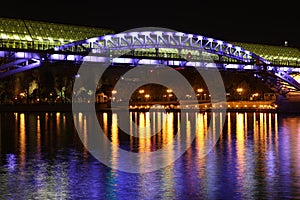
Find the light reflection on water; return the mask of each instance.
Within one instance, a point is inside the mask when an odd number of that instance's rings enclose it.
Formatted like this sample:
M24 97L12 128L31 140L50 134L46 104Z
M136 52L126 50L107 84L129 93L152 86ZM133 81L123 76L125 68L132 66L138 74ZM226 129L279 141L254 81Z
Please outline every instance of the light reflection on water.
M281 115L274 113L239 113L231 112L226 114L225 126L216 145L206 157L199 159L199 152L202 152L210 120L214 117L215 113L186 113L181 120L179 113L173 113L153 112L143 113L131 112L130 129L143 137L135 137L122 132L118 127L118 117L116 113L98 113L99 120L104 132L113 144L134 152L145 152L154 151L163 147L173 140L182 119L186 125L187 143L191 142L190 134L194 131L196 135L191 147L187 150L183 156L167 167L150 173L140 174L131 174L108 168L90 155L87 149L89 142L87 131L89 126L89 118L80 113L74 117L74 121L82 131L84 137L82 142L74 129L72 113L0 113L1 126L0 131L0 199L49 199L53 198L70 199L82 198L113 199L217 199L257 199L300 198L300 116ZM111 162L114 167L119 165L118 152L112 151ZM215 129L223 123L219 120L211 121ZM174 160L174 156L171 152L167 159ZM135 122L139 127L134 126Z

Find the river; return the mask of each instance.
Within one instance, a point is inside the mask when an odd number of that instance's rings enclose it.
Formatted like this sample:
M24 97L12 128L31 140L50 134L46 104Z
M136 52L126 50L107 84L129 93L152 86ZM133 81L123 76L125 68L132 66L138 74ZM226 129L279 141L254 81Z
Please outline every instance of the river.
M0 117L0 199L150 199L276 199L300 199L300 116L275 113L259 112L227 112L225 117L224 126L220 134L207 155L199 157L199 153L203 145L203 139L214 113L207 112L199 113L184 113L184 119L176 112L130 112L130 118L140 126L149 127L144 130L146 135L156 130L157 134L142 138L130 136L119 129L117 121L119 116L115 113L105 112L96 113L104 133L112 143L134 153L151 152L162 149L173 139L180 123L186 124L187 142L191 144L187 150L177 159L170 157L171 163L159 169L144 173L132 173L120 170L116 167L121 161L119 156L111 152L110 162L114 167L108 166L91 154L88 147L89 141L88 134L80 136L77 130L82 129L83 135L89 128L89 118L82 113L76 114L69 112L1 112ZM188 137L189 133L195 133L195 138Z

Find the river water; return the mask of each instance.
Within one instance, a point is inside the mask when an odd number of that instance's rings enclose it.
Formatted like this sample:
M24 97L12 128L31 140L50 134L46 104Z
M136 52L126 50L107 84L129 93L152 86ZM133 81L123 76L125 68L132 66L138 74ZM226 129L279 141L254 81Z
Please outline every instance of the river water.
M135 153L154 151L163 147L171 141L180 123L187 125L189 132L195 132L195 138L189 138L191 145L182 156L160 169L145 173L130 173L107 166L91 154L88 149L89 136L80 137L74 125L76 124L85 132L89 128L88 117L81 113L75 115L70 112L28 112L24 113L2 112L0 116L0 199L150 199L274 199L300 199L300 116L275 113L251 112L227 112L221 134L216 143L204 158L197 155L203 144L203 137L206 133L209 122L213 117L213 113L187 113L185 118L180 118L179 113L173 112L168 113L154 112L131 112L130 117L140 126L145 126L155 119L155 124L149 125L156 130L161 130L158 134L143 138L133 138L118 129L117 113L97 112L102 129L111 142ZM111 163L117 165L120 158L112 153L111 158Z

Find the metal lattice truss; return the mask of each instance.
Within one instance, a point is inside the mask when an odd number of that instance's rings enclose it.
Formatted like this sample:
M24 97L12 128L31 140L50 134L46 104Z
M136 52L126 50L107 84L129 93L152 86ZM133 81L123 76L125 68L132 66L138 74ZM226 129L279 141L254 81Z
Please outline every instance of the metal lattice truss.
M63 45L55 48L56 51L86 51L96 53L104 53L110 51L127 50L150 49L157 49L164 48L177 49L179 54L182 49L189 50L194 50L213 54L230 58L247 63L257 60L262 63L266 63L267 61L255 54L240 47L220 40L216 40L212 38L208 38L203 36L178 32L150 31L142 31L140 32L130 32L111 35L107 35L74 42Z
M27 52L14 52L0 51L0 57L6 57L9 52L11 57L15 57L13 61L6 63L0 67L0 78L29 69L39 66L42 62L49 61L62 61L80 62L84 61L97 62L109 62L114 63L118 62L121 64L130 63L135 65L144 64L164 64L178 66L191 66L198 67L209 66L204 64L203 55L208 55L217 57L219 62L217 66L223 69L251 70L257 72L257 76L263 80L276 86L276 91L283 95L292 90L300 90L300 85L289 73L300 73L300 68L294 68L275 66L271 63L263 58L241 47L219 40L198 35L182 33L183 32L157 31L141 31L139 32L128 32L101 36L73 42L58 46L53 49L33 53ZM161 49L171 49L179 56L171 57L158 56ZM150 51L155 50L154 56L139 57L133 52L142 51ZM181 55L186 51L197 52L197 56L192 58ZM132 57L119 59L119 56L125 53L131 53ZM231 60L235 61L233 64Z
M0 78L2 78L18 73L31 69L38 67L41 65L40 55L39 55L35 53L22 52L8 51L0 51L0 58L5 61L1 66L0 64Z

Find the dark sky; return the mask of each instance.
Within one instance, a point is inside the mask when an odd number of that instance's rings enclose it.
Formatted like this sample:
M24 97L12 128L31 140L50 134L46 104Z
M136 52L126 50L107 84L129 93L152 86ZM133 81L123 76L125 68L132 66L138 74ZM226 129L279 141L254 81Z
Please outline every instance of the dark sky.
M21 5L11 0L11 6L7 5L7 9L1 9L0 16L7 17L64 23L70 24L110 28L118 32L124 31L135 28L148 27L161 27L191 33L197 34L227 41L239 41L266 44L283 45L284 41L288 41L290 46L300 47L300 11L296 5L297 1L274 1L265 6L265 1L256 2L241 0L239 2L225 1L201 1L175 0L170 2L162 1L141 1L137 2L123 1L99 1L96 4L91 1L83 1L62 1L59 3L45 1L40 4L27 4ZM14 9L16 5L20 5L18 9Z

